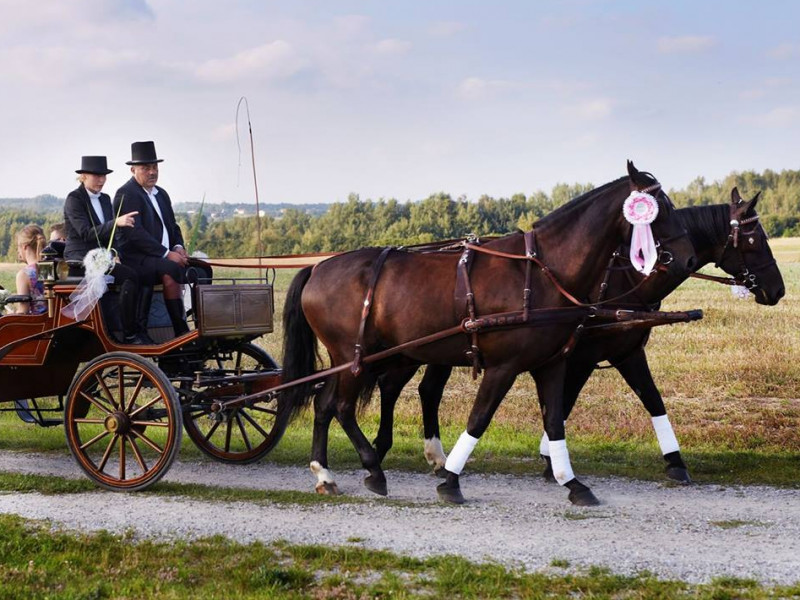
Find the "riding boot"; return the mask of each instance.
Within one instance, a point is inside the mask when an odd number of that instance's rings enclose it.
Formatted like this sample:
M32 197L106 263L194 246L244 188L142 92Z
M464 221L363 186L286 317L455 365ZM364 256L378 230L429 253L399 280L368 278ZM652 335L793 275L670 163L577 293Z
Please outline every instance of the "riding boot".
M138 301L136 289L136 284L130 280L125 280L120 287L119 300L120 316L124 338L124 343L129 344L143 344L147 343L138 333L137 313L138 309Z
M140 339L146 344L157 344L148 334L148 322L153 293L153 286L142 286L139 291L136 315L137 332Z
M182 299L165 299L165 305L173 327L176 337L184 334L188 332L189 328L185 320L185 309Z

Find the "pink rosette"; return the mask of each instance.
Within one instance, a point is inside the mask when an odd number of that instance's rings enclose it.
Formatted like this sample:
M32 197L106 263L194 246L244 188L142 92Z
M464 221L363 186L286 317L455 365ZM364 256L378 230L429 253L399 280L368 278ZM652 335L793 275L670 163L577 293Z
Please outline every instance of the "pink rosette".
M658 204L656 200L652 195L643 192L633 191L625 201L623 207L623 213L627 221L634 225L648 225L654 221L658 214Z
M630 253L630 258L633 265L640 273L647 275L651 272L657 259L657 250L650 225L656 218L658 214L658 203L652 195L638 191L633 191L625 201L623 205L623 214L626 220L633 225Z

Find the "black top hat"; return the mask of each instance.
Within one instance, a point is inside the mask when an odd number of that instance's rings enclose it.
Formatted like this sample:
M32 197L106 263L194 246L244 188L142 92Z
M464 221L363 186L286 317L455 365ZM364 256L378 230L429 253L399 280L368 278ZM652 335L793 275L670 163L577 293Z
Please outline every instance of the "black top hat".
M105 156L83 156L81 159L81 168L75 172L79 174L87 173L99 175L106 175L113 172L113 171L107 168L107 160Z
M150 164L163 162L163 159L157 159L155 148L153 141L146 141L142 142L135 142L131 144L131 151L132 157L131 161L126 162L127 165L133 165Z

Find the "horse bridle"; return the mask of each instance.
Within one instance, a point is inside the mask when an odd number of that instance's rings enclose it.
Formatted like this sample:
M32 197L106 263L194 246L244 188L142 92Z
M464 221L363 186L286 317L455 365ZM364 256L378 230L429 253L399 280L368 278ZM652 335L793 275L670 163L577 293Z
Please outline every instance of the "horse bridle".
M746 236L747 240L750 245L754 244L754 236L758 228L758 224L748 231L742 230L742 226L759 222L758 214L740 221L732 218L730 219L731 231L718 261L715 263L715 267L720 268L726 256L729 252L736 252L736 261L740 268L739 274L732 276L735 284L743 286L751 291L759 287L757 276L754 272L751 272L746 263L742 249L740 246L740 237ZM757 271L776 264L775 258L770 259L772 260L753 268Z

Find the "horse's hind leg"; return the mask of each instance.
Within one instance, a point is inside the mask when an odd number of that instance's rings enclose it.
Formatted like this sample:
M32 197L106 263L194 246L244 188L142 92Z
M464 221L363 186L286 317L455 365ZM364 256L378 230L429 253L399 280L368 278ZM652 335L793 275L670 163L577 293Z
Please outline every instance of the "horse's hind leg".
M447 457L444 452L441 442L438 415L439 408L443 396L444 388L452 372L452 367L435 365L429 365L421 382L418 389L422 408L424 435L425 440L424 447L424 454L427 461L433 468L434 473L444 478L445 474L444 468Z
M339 391L336 415L343 429L358 453L363 466L370 474L364 480L365 485L370 491L383 496L387 495L387 485L385 476L380 464L378 454L358 425L356 417L356 408L358 396L361 386L360 381L348 374L339 375Z
M379 430L373 442L378 457L381 463L393 445L393 420L395 406L401 392L417 371L419 366L411 366L402 368L392 369L381 375L378 379L378 385L380 393L381 410Z
M644 348L640 348L637 352L614 366L639 398L651 416L653 426L657 436L663 457L667 463L666 474L670 479L685 484L691 483L688 469L681 456L678 442L668 418L663 400L653 380L648 364Z
M314 399L314 418L312 440L312 460L309 467L317 480L315 487L316 493L330 495L337 495L339 491L332 474L328 469L327 450L330 424L336 412L336 405L334 401L334 396L336 389L336 378L334 377L327 382L324 389Z
M466 430L462 433L449 455L445 464L445 481L437 486L437 493L441 501L461 504L465 501L460 489L459 475L480 438L488 427L497 408L515 380L516 374L500 368L487 368L471 411Z
M592 506L600 503L588 487L580 482L573 474L565 439L563 401L565 366L564 361L537 370L534 376L540 401L544 408L544 423L546 432L549 438L549 448L553 470L553 474L557 482L569 489L569 500L574 504L582 506Z

